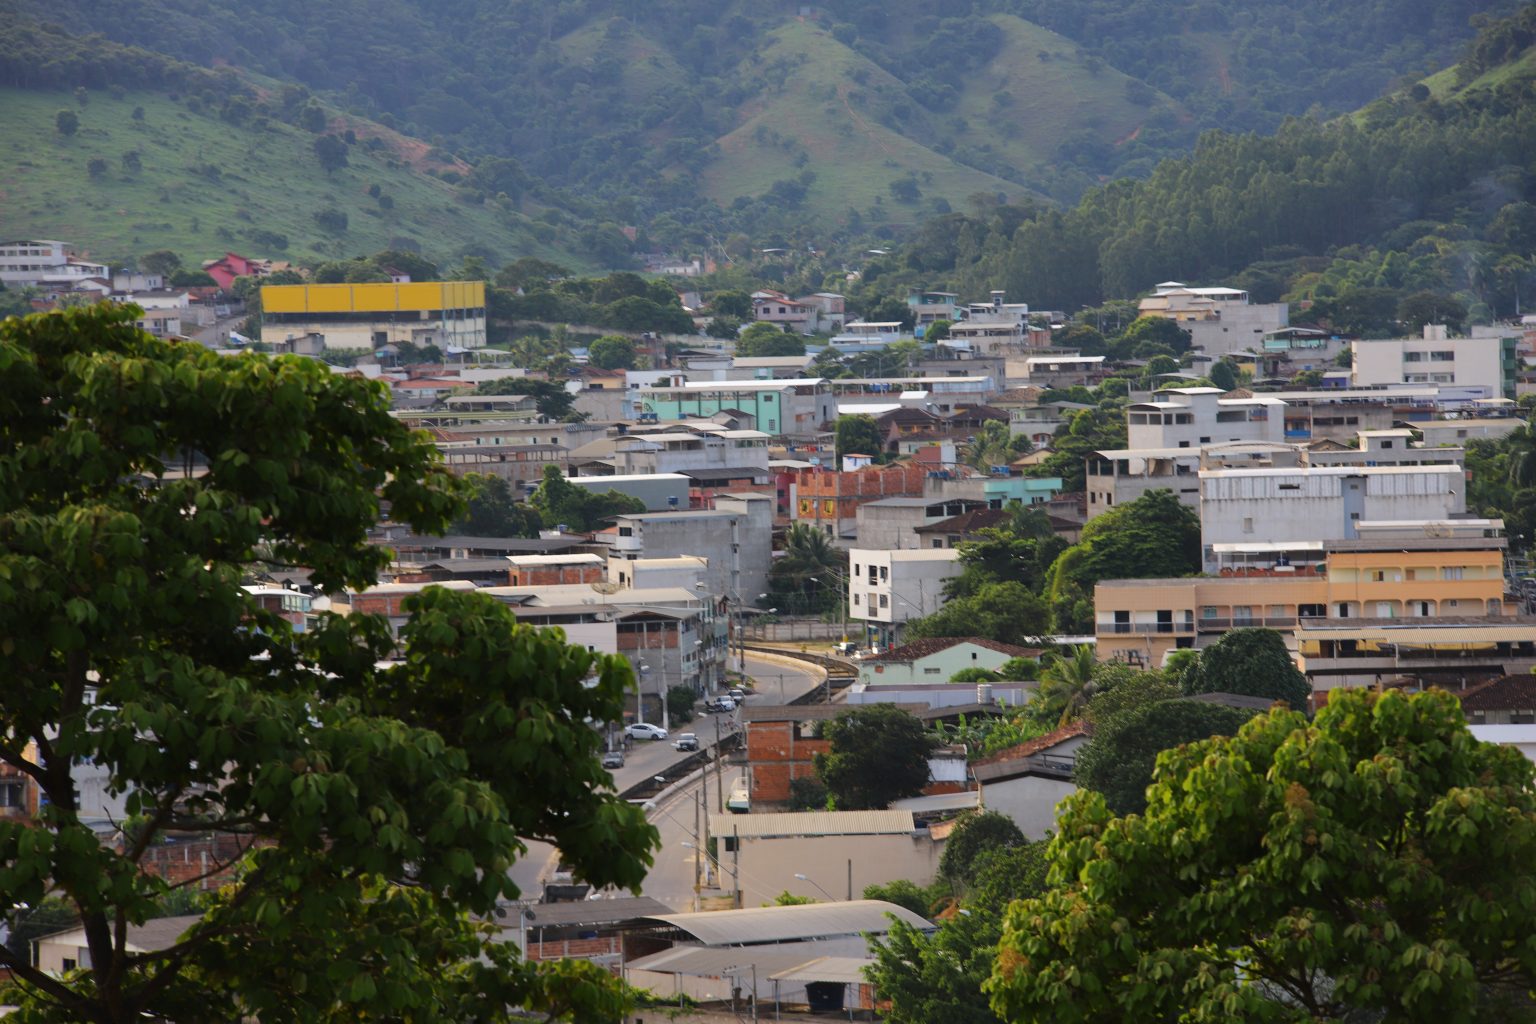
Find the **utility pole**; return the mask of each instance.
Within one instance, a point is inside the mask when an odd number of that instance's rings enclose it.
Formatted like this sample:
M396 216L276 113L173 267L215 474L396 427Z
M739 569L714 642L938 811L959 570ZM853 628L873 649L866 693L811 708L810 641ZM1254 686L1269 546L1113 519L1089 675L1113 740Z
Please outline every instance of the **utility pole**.
M701 851L699 847L702 842L695 846L694 867L694 899L693 908L696 913L701 909ZM700 826L702 793L696 794L694 835L701 838ZM707 770L703 775L707 778Z
M725 813L723 792L722 771L723 751L721 747L721 730L720 721L717 716L715 723L717 738L715 753L715 763L718 813ZM707 766L704 772L707 776Z

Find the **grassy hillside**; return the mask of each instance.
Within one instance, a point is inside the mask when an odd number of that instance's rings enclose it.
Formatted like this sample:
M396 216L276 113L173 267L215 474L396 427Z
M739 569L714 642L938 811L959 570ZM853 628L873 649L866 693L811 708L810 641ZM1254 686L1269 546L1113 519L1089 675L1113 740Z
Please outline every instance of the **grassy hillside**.
M796 22L779 27L762 53L759 96L744 108L742 124L716 141L717 156L706 165L700 178L706 194L725 206L737 197L767 194L777 181L795 181L806 172L815 175L806 188L803 209L814 216L839 218L854 208L878 221L909 221L932 211L931 201L938 197L957 205L975 191L1025 193L1021 186L956 163L901 131L903 118L922 119L925 115L908 103L893 111L888 98L901 95L901 85L894 78L814 25ZM918 192L903 203L889 190L892 181L913 176ZM892 127L880 122L882 116L896 123Z
M581 265L538 236L552 239L556 229L493 202L474 207L455 197L454 187L424 170L452 171L454 166L430 161L426 145L360 119L333 120L331 129L339 134L351 126L359 142L347 148L348 165L327 175L313 149L316 135L277 121L253 118L241 126L152 92L90 92L83 106L69 93L0 88L0 137L14 142L0 149L0 211L5 235L68 239L100 258L121 259L165 247L192 257L211 257L228 249L275 257L342 256L394 247L407 239L440 261L482 251L502 261L529 254ZM65 108L78 113L80 129L71 137L55 128L55 114ZM325 210L345 214L345 230L322 227L315 215ZM106 171L91 175L91 160L104 160ZM123 154L138 153L137 169Z
M755 99L743 106L741 124L717 140L700 177L706 194L725 206L739 197L765 194L778 182L808 181L802 208L813 216L841 218L852 208L872 222L900 223L933 211L939 199L956 208L976 192L1004 193L1017 199L1033 191L1019 180L1048 182L1057 172L1051 166L1066 145L1113 147L1133 140L1148 119L1176 117L1172 102L1083 54L1070 40L1014 17L1000 14L985 24L1002 38L997 55L965 78L948 110L938 114L910 100L902 81L813 22L791 21L772 31L756 59L745 64L740 75ZM892 191L891 183L910 178L917 190Z

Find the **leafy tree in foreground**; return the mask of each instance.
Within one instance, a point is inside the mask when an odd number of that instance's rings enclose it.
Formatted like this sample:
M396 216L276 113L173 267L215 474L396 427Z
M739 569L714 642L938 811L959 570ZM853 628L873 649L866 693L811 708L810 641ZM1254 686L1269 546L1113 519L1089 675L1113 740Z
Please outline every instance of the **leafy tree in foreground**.
M981 637L1001 643L1028 644L1049 630L1049 616L1043 601L1017 581L982 584L974 594L949 601L934 614L908 622L904 636L909 640L930 637ZM936 599L929 599L928 604L936 603Z
M889 934L871 944L876 963L867 970L881 997L892 1004L883 1019L894 1024L988 1024L1001 1020L990 1008L983 986L991 971L1002 929L1002 915L1010 901L1039 895L1044 889L1047 865L1045 842L1023 844L982 852L974 861L974 878L962 903L941 920L938 932L930 936L901 922L894 922Z
M1081 792L1065 802L1050 849L1052 890L1010 908L990 989L996 1013L1013 1022L1220 1020L1303 1022L1378 1019L1410 1021L1467 1020L1488 990L1530 991L1536 979L1536 780L1536 768L1516 750L1479 742L1471 735L1456 699L1438 690L1412 696L1340 690L1311 724L1298 712L1277 708L1250 721L1236 736L1202 741L1161 754L1145 815L1115 818L1099 793Z
M1296 710L1305 710L1312 694L1311 686L1292 660L1279 633L1268 628L1248 627L1228 631L1212 644L1200 651L1197 665L1193 671L1185 674L1182 681L1188 694L1222 692L1240 694L1288 702Z
M816 773L834 797L839 810L883 809L895 800L918 795L929 780L927 757L933 742L916 717L891 705L875 704L846 710L825 725L824 736L830 743L830 753L817 753L814 764Z
M242 570L261 547L277 560L309 566L320 588L367 587L389 555L365 537L386 499L395 518L436 534L459 512L458 488L428 444L392 420L384 388L301 358L221 357L199 346L157 340L131 327L137 309L99 306L0 322L0 383L5 427L0 452L0 645L11 685L0 691L0 757L33 780L46 799L35 820L0 819L0 899L7 908L62 899L80 916L90 960L62 979L50 976L2 948L21 1022L500 1020L514 1004L592 1020L620 1009L603 971L524 964L465 915L488 915L517 892L507 872L530 838L553 842L591 883L639 885L654 837L639 811L618 798L596 760L602 740L581 721L617 719L629 678L623 665L519 625L505 607L480 596L430 589L411 601L397 666L379 668L396 644L381 618L324 616L301 634L241 589ZM163 833L224 834L249 849L203 919L167 949L145 957L126 949L124 927L156 916L172 898L171 885L142 867ZM128 803L112 843L103 843L87 820L74 777L78 765L96 765ZM197 453L205 472L174 474Z
M1197 700L1173 699L1139 707L1096 721L1093 737L1075 759L1074 779L1082 788L1102 793L1110 809L1117 814L1138 814L1146 809L1146 789L1151 782L1157 755L1164 750L1215 735L1232 735L1253 713Z

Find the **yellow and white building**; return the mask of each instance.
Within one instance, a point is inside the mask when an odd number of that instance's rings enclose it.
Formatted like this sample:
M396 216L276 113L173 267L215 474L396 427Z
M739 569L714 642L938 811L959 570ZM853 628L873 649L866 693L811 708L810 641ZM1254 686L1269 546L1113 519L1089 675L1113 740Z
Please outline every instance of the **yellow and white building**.
M486 295L484 282L475 281L277 285L261 287L263 313L262 342L273 346L312 334L321 335L328 350L371 352L388 345L409 342L418 346L435 345L445 351L483 348L486 343Z

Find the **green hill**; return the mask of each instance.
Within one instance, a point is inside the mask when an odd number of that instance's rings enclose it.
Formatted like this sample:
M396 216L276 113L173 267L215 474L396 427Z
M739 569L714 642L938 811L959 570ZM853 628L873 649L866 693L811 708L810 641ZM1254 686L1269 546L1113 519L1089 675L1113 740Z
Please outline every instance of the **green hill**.
M14 143L0 149L0 207L6 235L63 238L89 247L97 258L121 259L157 249L212 256L229 249L285 258L334 257L413 246L440 260L481 252L502 261L529 254L580 266L586 262L539 238L553 238L555 227L498 204L472 205L451 183L426 172L465 174L466 165L432 160L427 145L361 119L335 117L329 127L339 137L350 128L358 141L346 147L347 165L327 174L313 149L318 135L266 117L250 116L236 125L194 99L190 105L150 91L90 91L83 106L72 93L0 88L0 136ZM79 130L69 137L56 130L55 116L65 108L78 114Z
M1147 175L1158 158L1185 153L1204 129L1274 130L1288 114L1354 110L1397 81L1446 62L1470 35L1469 16L1511 9L1514 0L1292 0L1206 0L1195 7L1172 0L976 0L937 9L921 0L830 0L811 6L727 0L582 0L463 0L450 6L417 0L251 0L239 7L189 0L0 0L0 82L58 70L58 60L36 58L37 34L8 50L26 17L79 26L207 68L234 68L305 86L334 106L394 125L477 166L488 158L512 160L540 202L570 211L580 223L636 224L655 246L699 249L731 234L824 240L851 225L903 226L976 193L1041 194L1066 203L1110 177ZM576 247L594 260L607 259L613 232L605 227ZM96 73L81 63L76 80Z

